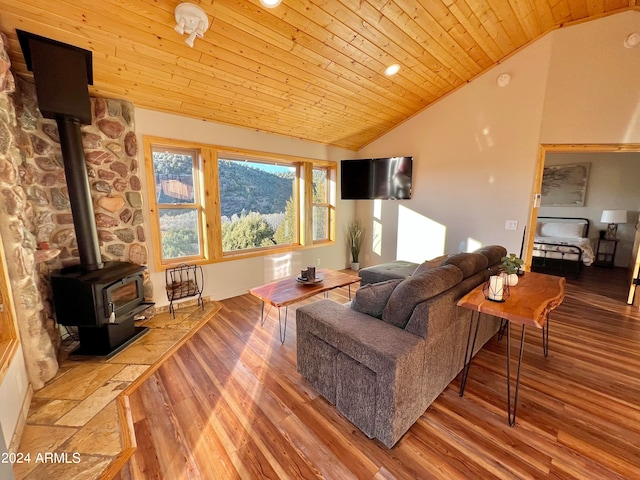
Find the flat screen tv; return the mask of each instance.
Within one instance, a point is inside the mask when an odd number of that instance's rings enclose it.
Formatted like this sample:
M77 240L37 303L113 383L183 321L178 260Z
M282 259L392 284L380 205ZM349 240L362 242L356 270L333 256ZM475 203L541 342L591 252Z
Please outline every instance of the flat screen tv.
M341 160L341 198L354 200L363 199L410 199L412 191L412 167L413 159L409 156L395 157L345 160Z

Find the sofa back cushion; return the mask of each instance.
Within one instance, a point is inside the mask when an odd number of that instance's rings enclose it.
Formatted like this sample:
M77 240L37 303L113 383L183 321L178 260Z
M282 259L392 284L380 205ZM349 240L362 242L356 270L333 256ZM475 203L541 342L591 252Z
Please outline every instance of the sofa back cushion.
M484 255L488 260L488 265L491 266L500 263L502 258L507 255L507 251L505 247L498 245L490 245L481 248L475 252Z
M454 265L447 265L430 269L401 281L392 292L387 303L382 312L382 320L398 327L404 329L416 305L428 299L437 295L459 283L463 278L462 270Z
M479 253L459 253L449 256L443 263L443 265L454 265L460 269L463 274L463 278L466 278L482 270L486 270L489 264L487 257Z
M356 291L355 295L351 304L352 309L380 319L382 318L383 310L387 303L392 293L398 284L402 282L402 279L393 279L388 281L364 285Z
M413 275L417 275L431 269L436 268L442 265L444 261L449 257L445 254L424 262L417 267L413 273Z

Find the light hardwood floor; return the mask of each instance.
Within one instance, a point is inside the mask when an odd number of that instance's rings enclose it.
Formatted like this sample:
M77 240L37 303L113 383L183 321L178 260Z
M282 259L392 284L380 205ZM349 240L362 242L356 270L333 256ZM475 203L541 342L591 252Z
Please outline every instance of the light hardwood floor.
M474 359L463 399L458 396L459 375L392 450L362 435L296 373L295 311L291 309L286 344L279 344L276 313L273 309L263 328L259 323L260 303L248 294L222 301L222 311L199 331L130 397L138 448L118 477L123 479L331 478L336 479L521 478L630 479L640 476L640 312L626 305L624 278L614 276L612 270L590 268L578 282L569 278L564 303L551 314L549 358L543 356L540 331L527 329L516 427L509 428L506 418L505 342L492 339ZM331 294L337 301L346 301L346 289Z

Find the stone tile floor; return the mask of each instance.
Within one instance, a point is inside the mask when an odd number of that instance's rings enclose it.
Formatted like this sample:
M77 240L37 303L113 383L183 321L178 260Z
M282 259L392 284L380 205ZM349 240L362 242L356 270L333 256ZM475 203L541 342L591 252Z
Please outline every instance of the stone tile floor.
M60 361L60 369L56 376L42 389L34 393L18 451L22 455L30 454L30 461L13 466L16 479L63 479L92 480L99 477L123 449L123 445L116 401L117 396L190 332L217 313L219 306L218 302L206 301L204 311L196 305L176 309L175 320L167 311L135 325L149 327L148 333L108 360L100 357L68 357ZM44 455L53 453L59 454L53 458Z

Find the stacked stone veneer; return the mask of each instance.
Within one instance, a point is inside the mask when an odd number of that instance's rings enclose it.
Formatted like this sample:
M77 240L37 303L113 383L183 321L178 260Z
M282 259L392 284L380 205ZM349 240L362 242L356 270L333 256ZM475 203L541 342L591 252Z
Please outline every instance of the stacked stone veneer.
M42 117L37 107L37 101L33 84L20 80L15 81L9 69L10 64L3 45L0 60L0 228L15 299L20 337L31 382L37 390L56 373L58 366L56 358L61 336L55 322L49 279L51 270L80 263L56 122ZM134 129L133 106L128 101L91 98L93 124L82 127L83 143L103 261L112 260L128 261L138 264L147 264L148 254L145 243L143 205L140 180L138 176L138 147ZM152 298L152 286L145 271L145 297Z

